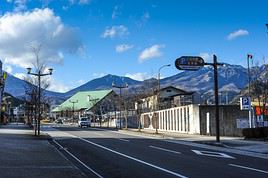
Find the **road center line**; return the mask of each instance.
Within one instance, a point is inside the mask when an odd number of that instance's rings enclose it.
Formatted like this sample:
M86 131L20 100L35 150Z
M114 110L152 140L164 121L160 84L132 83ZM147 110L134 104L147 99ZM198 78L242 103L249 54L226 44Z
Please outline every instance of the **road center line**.
M170 150L164 148L153 146L152 145L148 147L152 148L164 151L177 154L181 154L181 153L176 151Z
M129 140L120 138L116 138L116 139L127 142L131 142Z
M183 178L187 178L187 177L180 174L163 168L152 164L141 160L127 155L111 149L98 144L91 141L87 140L83 138L77 137L80 139L88 143L101 148L103 149L119 155L135 161L146 165L162 171L173 175L179 177Z
M263 173L268 174L268 171L266 171L262 170L249 167L239 165L233 164L229 164L229 166L238 167L239 168L246 169L259 172Z
M52 141L56 144L67 153L82 165L97 176L97 177L102 178L104 177L102 176L95 171L80 160L71 153L66 149L63 149L65 148L56 141L54 140Z

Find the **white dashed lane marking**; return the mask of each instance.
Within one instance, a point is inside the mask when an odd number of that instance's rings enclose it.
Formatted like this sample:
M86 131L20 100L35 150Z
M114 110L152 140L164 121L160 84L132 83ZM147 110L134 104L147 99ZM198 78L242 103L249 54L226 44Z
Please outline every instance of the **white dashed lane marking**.
M182 154L179 152L175 151L163 148L154 146L150 145L152 146L148 146L151 148L164 151L167 152L178 154Z

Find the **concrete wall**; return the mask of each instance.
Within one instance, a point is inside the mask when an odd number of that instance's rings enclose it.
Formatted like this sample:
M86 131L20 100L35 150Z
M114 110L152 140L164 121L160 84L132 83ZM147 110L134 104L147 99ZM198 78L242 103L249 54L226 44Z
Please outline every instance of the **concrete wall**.
M165 131L174 132L194 134L209 135L216 135L215 118L215 107L212 105L188 105L186 106L177 107L164 110L154 111L156 112L143 113L141 116L141 122L142 128L147 129L156 129L156 127L161 131ZM237 127L237 119L248 119L248 111L241 111L239 105L221 105L219 109L220 123L220 136L242 136L242 129Z
M220 129L220 135L223 136L242 136L242 130L241 128L237 128L236 120L239 119L244 118L248 118L248 111L241 111L239 106L237 105L221 105L219 109ZM205 135L216 135L215 118L215 107L210 105L201 105L199 110L200 118L200 134ZM207 125L207 117L209 115L209 130L208 132Z
M195 134L199 134L200 132L199 115L199 109L198 105L189 105L185 106L178 107L147 113L143 113L141 116L142 127L146 129L156 129L156 127L161 131L167 131L185 133Z

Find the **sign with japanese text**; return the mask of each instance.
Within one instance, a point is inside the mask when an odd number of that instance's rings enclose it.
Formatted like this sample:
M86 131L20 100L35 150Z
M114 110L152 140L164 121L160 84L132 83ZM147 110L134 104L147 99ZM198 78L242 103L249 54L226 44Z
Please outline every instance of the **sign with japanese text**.
M204 62L203 58L202 58L198 56L183 56L181 57L177 59L176 58L175 64L176 68L180 70L198 70L202 67L203 67L205 63Z

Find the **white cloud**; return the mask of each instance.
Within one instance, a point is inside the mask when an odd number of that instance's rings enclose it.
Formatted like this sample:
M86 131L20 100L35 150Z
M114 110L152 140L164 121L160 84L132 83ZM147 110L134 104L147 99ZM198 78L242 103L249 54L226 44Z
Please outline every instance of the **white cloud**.
M161 45L155 44L157 45L154 45L150 47L145 49L140 53L139 57L139 61L142 62L148 59L152 58L156 58L162 56L162 51L161 53L160 49L165 47L165 45Z
M82 85L86 83L86 81L82 79L81 79L77 81L78 85Z
M112 13L112 19L114 19L118 17L121 13L119 11L119 6L115 6Z
M227 38L228 40L232 40L237 38L238 37L245 36L249 35L249 32L248 31L243 29L239 29L239 30L233 32L228 35Z
M90 0L80 0L79 3L80 4L89 4L90 2Z
M63 63L63 52L73 53L77 53L82 45L80 41L77 37L74 30L72 28L64 26L60 18L61 17L56 16L51 9L46 8L44 9L36 9L32 12L18 13L8 13L0 17L0 58L5 60L2 62L9 64L25 68L30 66L35 61L32 46L38 47L37 46L41 45L41 49L39 55L40 61L47 63Z
M115 49L117 51L115 52L121 53L126 51L129 50L134 47L134 45L122 44L121 45L117 45Z
M27 78L27 74L25 73L16 73L13 75L17 78L22 79L20 80L25 80Z
M93 77L95 78L99 78L104 76L108 74L106 73L93 73Z
M129 73L125 74L125 77L128 77L134 79L134 80L143 81L143 80L151 78L153 76L151 76L146 73L143 73L140 72L131 74Z
M48 80L49 84L48 90L56 92L60 92L62 93L66 92L70 90L70 87L69 87L64 84L60 82L55 80L55 79L51 77L47 77L47 82Z
M200 53L199 56L204 59L205 62L212 62L213 54L205 53Z
M23 11L27 10L27 0L15 0L14 2L15 6L14 11L16 12Z
M55 80L52 76L46 76L42 78L43 82L45 80L49 85L50 86L46 89L48 90L56 92L60 92L62 93L66 92L70 90L70 87L69 87L64 84L60 82ZM34 78L34 76L26 74L27 73L15 73L14 76L19 79L24 80L30 77L30 78Z
M142 19L147 20L151 17L150 16L148 12L144 13L144 15L142 17Z
M137 22L137 26L140 27L144 26L150 18L150 16L149 12L145 12L141 17L139 21Z
M103 38L109 38L122 37L129 34L127 27L123 26L124 25L121 25L117 26L107 27L106 29L102 35Z
M88 4L92 1L90 0L69 0L69 2L71 5L78 4L83 5Z
M14 0L5 0L9 3L10 3Z
M3 68L3 70L10 74L11 74L13 70L12 68L13 67L9 65L5 65Z

